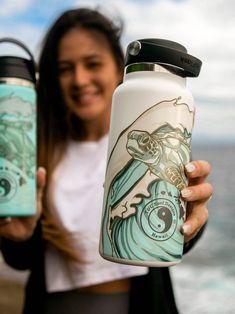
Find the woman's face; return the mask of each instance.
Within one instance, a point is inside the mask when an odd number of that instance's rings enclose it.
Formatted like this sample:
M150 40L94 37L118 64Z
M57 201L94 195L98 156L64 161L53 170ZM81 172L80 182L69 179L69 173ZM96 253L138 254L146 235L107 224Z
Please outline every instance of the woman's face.
M100 32L86 30L79 28L71 30L63 36L59 44L58 51L58 58L59 80L65 102L69 110L85 123L93 122L92 124L104 125L109 124L109 119L111 107L112 95L117 85L120 81L121 75L119 71L106 39Z

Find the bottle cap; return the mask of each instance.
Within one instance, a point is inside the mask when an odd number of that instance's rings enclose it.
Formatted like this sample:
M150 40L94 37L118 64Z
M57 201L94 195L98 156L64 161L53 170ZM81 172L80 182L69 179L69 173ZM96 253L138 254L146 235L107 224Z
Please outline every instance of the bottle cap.
M132 42L128 45L127 50L125 64L126 66L135 63L156 63L160 64L169 68L173 67L177 69L176 73L184 77L196 77L199 75L202 63L199 59L193 56L188 54L186 48L180 44L176 42L164 39L150 38L140 39Z

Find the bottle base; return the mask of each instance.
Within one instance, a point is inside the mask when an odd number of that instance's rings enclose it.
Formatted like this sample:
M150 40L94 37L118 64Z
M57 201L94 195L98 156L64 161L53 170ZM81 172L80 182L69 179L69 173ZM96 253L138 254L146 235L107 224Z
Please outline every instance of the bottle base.
M27 212L5 212L7 211L0 213L0 218L11 217L23 217L34 216L36 213L36 209L35 211Z
M182 261L180 260L170 262L164 261L150 261L138 260L134 260L122 259L104 255L101 254L102 257L107 260L113 262L123 264L131 265L136 266L155 267L168 267L173 266L180 263Z

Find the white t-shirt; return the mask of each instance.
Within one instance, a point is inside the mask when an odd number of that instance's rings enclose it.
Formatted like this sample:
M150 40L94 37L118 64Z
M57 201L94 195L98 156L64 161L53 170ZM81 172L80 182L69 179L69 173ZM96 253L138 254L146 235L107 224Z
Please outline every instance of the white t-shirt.
M77 249L83 260L81 263L72 263L67 260L55 248L48 246L46 250L46 283L48 292L63 291L129 277L146 274L148 270L146 267L124 265L107 261L100 256L98 251L99 245L100 230L103 198L103 185L105 177L106 157L108 141L107 135L96 142L70 142L66 154L64 158L55 170L52 180L53 201L58 212L59 217L67 230L71 232L76 242Z

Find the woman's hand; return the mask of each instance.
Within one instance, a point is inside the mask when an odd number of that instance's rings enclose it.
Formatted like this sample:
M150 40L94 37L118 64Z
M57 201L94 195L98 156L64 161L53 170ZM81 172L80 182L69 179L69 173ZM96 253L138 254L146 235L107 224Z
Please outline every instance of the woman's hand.
M46 179L46 172L44 168L39 168L37 172L37 207L35 216L19 217L8 217L0 218L0 236L7 238L14 241L24 241L30 238L32 235L36 226L37 222L40 217L42 210L42 197Z
M186 220L182 227L182 232L185 237L185 243L194 238L201 228L206 222L208 218L207 201L211 198L213 190L212 185L205 181L211 170L210 164L205 161L199 160L197 161L193 161L186 165L186 174L189 181L188 187L182 190L181 194L184 200L187 201Z

